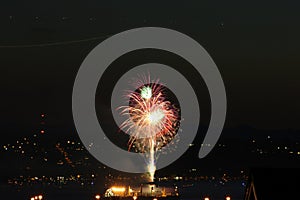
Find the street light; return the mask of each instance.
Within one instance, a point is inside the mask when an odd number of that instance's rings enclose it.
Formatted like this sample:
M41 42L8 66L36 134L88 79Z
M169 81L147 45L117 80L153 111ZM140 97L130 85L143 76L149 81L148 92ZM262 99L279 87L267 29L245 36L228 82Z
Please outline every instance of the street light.
M231 200L231 197L230 196L226 196L225 200L226 199L227 200Z
M100 199L100 195L95 195L95 199L99 200Z

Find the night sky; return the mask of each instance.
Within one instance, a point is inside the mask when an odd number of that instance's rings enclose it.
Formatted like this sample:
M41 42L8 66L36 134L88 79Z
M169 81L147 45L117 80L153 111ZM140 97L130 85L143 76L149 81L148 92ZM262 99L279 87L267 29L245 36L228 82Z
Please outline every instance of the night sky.
M300 81L299 77L300 69L299 45L300 25L299 2L293 1L285 1L281 3L254 1L247 2L233 1L191 1L187 2L167 1L161 2L147 1L83 1L79 2L69 1L18 1L2 1L0 7L0 52L1 58L0 89L1 93L0 116L1 125L0 132L4 136L4 140L30 134L38 129L41 113L46 113L49 132L55 137L67 135L76 135L71 109L71 101L72 87L77 71L85 57L95 46L109 36L128 29L147 26L156 26L174 29L189 35L200 43L208 52L214 60L220 71L224 81L228 98L228 111L226 123L226 128L246 125L252 127L271 130L282 129L300 129L299 121L300 117Z

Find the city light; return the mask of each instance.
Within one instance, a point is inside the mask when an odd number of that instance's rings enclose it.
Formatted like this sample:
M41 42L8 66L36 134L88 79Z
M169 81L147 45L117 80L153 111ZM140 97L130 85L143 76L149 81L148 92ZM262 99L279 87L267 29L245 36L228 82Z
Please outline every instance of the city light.
M113 192L125 192L125 188L123 187L113 187L111 188Z
M36 195L38 196L31 197L30 200L42 200L43 199L43 195Z
M48 129L38 128L38 132L34 131L31 135L24 136L0 145L0 152L5 154L9 157L13 158L20 155L26 160L39 160L51 167L53 163L57 167L71 165L79 168L93 165L92 161L86 151L86 149L80 141L71 137L58 141L48 146L43 146L46 144L44 140L47 135L38 135L42 130L46 134ZM87 187L96 185L96 179L99 175L94 172L86 173L82 171L78 171L67 176L51 175L46 172L42 175L37 176L33 174L21 174L7 178L7 184L12 186L21 187L26 189L27 184L34 185L39 185L41 184L58 187L76 184L82 186ZM141 194L140 188L130 188L118 184L127 184L123 182L116 182L116 180L127 181L144 180L150 183L149 175L137 176L118 175L112 174L108 171L104 171L103 176L107 177L108 185L113 185L103 197L99 195L93 194L91 197L96 200L104 197L129 197L133 200L137 200L146 195L151 196L150 200L155 200L154 198L160 200L167 196L180 196L177 189L171 193L165 192L161 189L156 187L151 188L153 183L149 188L145 186ZM230 171L224 171L217 175L209 176L205 174L195 173L199 171L196 166L192 165L186 169L188 174L184 175L177 174L175 175L165 175L161 177L157 176L155 180L168 182L177 181L190 181L194 182L211 181L218 185L222 186L226 183L232 184L235 181L242 181L238 184L243 187L247 187L248 173L245 169L240 169L236 172L237 176L229 176ZM277 141L273 145L267 146L253 145L245 155L251 154L258 155L262 152L266 157L279 154L288 156L292 159L300 158L300 142L296 140L282 143L275 138L271 137L273 141ZM157 108L148 113L145 118L146 122L154 125L162 120L165 116L161 109ZM37 193L32 195L27 196L27 200L42 200L47 199L45 195ZM27 164L22 166L29 171L37 167L34 161ZM155 165L151 162L148 166L147 171L151 172L151 177L154 177ZM262 143L267 139L265 136L264 140L254 137L256 145ZM61 156L55 158L47 152L57 151ZM226 193L221 199L228 200L232 199L231 194ZM206 194L199 199L208 200L214 198ZM226 143L221 143L218 148L221 150L225 147L230 146ZM100 164L96 166L100 169L106 169L106 166ZM151 94L146 91L144 95L145 98ZM78 152L83 156L74 157ZM246 142L251 145L252 139ZM194 143L188 143L189 146L194 146ZM203 146L208 146L208 143L204 143ZM94 143L90 143L91 149ZM135 148L143 148L141 145ZM188 183L186 187L190 187ZM150 160L155 161L155 158Z

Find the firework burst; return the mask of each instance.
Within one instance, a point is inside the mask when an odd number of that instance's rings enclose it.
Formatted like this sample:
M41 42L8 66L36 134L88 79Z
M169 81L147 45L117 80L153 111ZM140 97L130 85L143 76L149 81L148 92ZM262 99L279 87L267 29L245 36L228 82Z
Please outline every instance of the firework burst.
M129 150L134 147L137 152L145 153L148 164L148 172L149 172L151 181L153 181L156 168L155 161L156 163L156 151L168 144L173 139L177 132L180 122L179 109L167 99L166 92L166 87L160 84L158 80L154 81L150 81L150 77L136 81L136 85L141 86L133 91L128 91L127 98L129 98L129 105L118 107L121 115L126 116L126 120L121 124L120 128L130 135L128 146Z

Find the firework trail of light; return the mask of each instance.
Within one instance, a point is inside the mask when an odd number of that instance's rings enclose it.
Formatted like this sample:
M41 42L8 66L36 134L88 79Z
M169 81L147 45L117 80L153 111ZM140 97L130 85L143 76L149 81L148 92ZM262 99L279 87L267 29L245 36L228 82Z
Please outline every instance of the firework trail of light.
M150 152L150 157L148 167L148 171L150 175L150 181L154 182L152 181L154 181L154 177L156 168L155 161L155 140L153 139L151 139L151 145L150 150L149 154Z
M128 144L129 146L129 150L133 147L140 152L145 154L148 163L147 169L150 176L150 181L153 181L156 168L156 151L158 150L170 142L175 135L178 129L179 117L179 110L172 105L170 101L167 100L164 92L165 87L161 84L158 83L158 80L154 81L150 81L150 75L148 78L144 77L135 83L141 87L134 87L139 88L132 91L128 91L127 97L130 99L128 105L119 107L120 113L121 115L126 116L126 120L121 124L120 129L124 130L130 137Z

